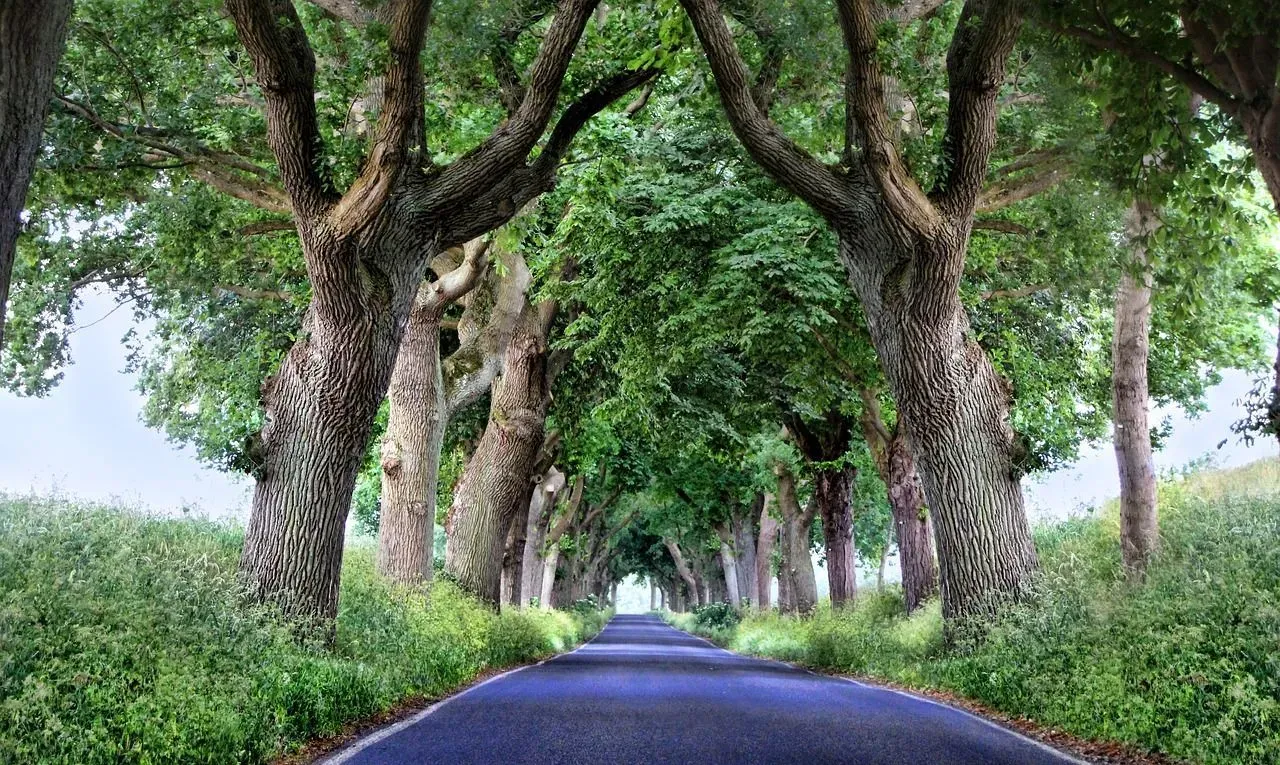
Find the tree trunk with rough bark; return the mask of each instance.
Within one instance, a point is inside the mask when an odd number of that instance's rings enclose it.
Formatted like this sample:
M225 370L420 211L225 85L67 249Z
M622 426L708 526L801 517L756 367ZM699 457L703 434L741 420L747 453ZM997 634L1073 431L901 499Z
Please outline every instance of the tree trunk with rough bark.
M1132 262L1123 272L1116 296L1112 354L1113 366L1112 384L1114 432L1113 438L1120 482L1121 545L1124 568L1130 578L1141 579L1158 548L1159 540L1156 482L1148 416L1148 362L1151 321L1152 277L1147 255L1146 238L1159 227L1158 216L1148 201L1139 198L1131 207L1127 224Z
M392 230L371 250L332 240L328 231L298 224L313 283L313 296L299 337L274 376L264 382L262 399L267 419L256 446L257 482L239 570L253 597L277 603L287 614L330 620L336 615L344 529L356 477L366 452L376 412L386 391L399 348L400 335L424 274L419 268L396 268L383 257L385 250L408 251L419 244L399 239L412 232ZM377 274L366 289L356 289L361 274ZM415 259L425 268L426 258Z
M54 76L63 51L68 24L73 8L72 0L25 0L0 4L0 352L4 347L4 331L8 297L18 238L22 227L21 217L41 141L46 114L53 95Z
M432 263L443 281L421 286L405 331L388 392L389 418L382 446L382 488L377 567L380 574L409 585L430 581L432 573L432 550L440 458L447 423L455 413L477 401L487 391L501 364L505 348L523 305L530 273L519 255L501 253L502 274L487 265L487 243L477 240L463 247L461 264L443 256ZM440 322L445 310L458 299L468 303L459 324L460 347L442 363L440 356Z
M736 608L741 607L741 597L739 571L739 562L735 547L735 541L731 521L726 521L715 528L720 539L720 561L725 584L725 593L728 601Z
M742 600L749 600L751 605L758 605L758 574L756 562L756 549L757 545L754 528L755 519L758 515L763 504L763 496L758 496L751 506L743 512L736 512L732 519L733 540L734 548L737 554L738 588Z
M688 598L693 608L697 608L701 603L701 594L699 584L695 574L682 552L677 542L669 538L664 538L663 542L672 558L680 578L685 584L687 588Z
M814 474L814 498L822 519L827 572L832 606L838 608L852 604L856 596L856 573L853 532L852 498L854 471L851 467L839 470L821 470Z
M893 520L895 540L898 547L905 605L908 613L913 612L921 603L938 593L938 568L934 557L933 532L922 486L914 467L914 462L905 435L890 440L885 477Z
M831 604L838 608L851 603L856 596L856 567L853 536L852 493L856 474L853 468L840 464L851 444L852 422L837 409L831 409L819 420L811 422L797 416L787 417L787 430L807 462L814 467L814 496L822 522Z
M524 554L527 543L526 532L530 503L525 503L522 509L518 509L512 520L504 549L501 592L501 604L504 607L518 608L522 605L520 599Z
M778 478L778 505L783 517L781 539L783 558L779 573L780 591L784 576L787 583L787 597L786 610L802 614L809 614L817 604L817 587L810 549L811 529L816 513L816 502L811 499L806 508L800 508L796 494L795 478L788 469L777 470Z
M514 516L529 504L532 492L531 477L543 436L548 399L545 336L536 311L530 307L520 321L508 345L501 376L492 386L490 418L483 436L460 481L448 519L448 537L445 568L464 590L491 604L499 603L503 540Z
M544 475L535 488L530 504L522 569L521 606L527 606L536 598L543 607L550 607L542 598L542 581L545 575L545 566L548 526L559 492L565 487L565 475L552 466Z
M759 519L759 533L756 554L756 593L758 609L768 609L771 604L772 562L773 553L778 542L779 525L771 512L772 496L767 494L763 498Z
M389 393L389 416L381 454L382 486L376 566L379 573L399 582L413 584L430 582L433 570L432 557L438 473L446 423L445 403L439 352L440 314L429 304L430 285L424 284L420 289L418 303L412 312L398 353Z
M1023 504L1020 480L1021 448L1008 423L1011 390L970 335L968 319L953 287L941 293L931 291L938 280L908 268L907 273L867 273L858 266L867 259L846 254L844 260L859 286L869 329L910 439L935 526L945 616L950 618L988 612L1002 599L1022 594L1037 563ZM935 245L949 253L967 242L967 225L963 235ZM963 264L963 258L950 253L926 262ZM852 247L847 239L842 239L842 254Z

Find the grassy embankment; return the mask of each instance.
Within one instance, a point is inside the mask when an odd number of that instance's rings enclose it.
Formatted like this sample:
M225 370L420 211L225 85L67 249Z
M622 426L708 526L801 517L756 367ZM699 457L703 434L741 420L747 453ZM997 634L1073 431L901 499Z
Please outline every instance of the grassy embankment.
M799 663L823 670L878 678L916 688L949 691L1006 713L1090 739L1117 741L1203 763L1280 763L1280 462L1269 460L1232 470L1207 472L1161 483L1163 553L1143 586L1125 584L1120 571L1117 510L1113 502L1094 516L1036 528L1035 537L1043 568L1035 601L1004 611L983 641L945 647L937 602L907 618L899 593L865 593L852 610L834 613L825 605L808 621L768 613L750 613L737 625L713 613L669 615L675 624L737 651Z
M236 583L235 566L244 533L237 527L200 520L150 518L116 509L50 500L0 497L0 762L141 763L262 762L313 738L339 732L345 724L383 712L408 700L441 696L487 670L529 662L570 647L599 631L606 615L541 612L495 615L448 583L436 583L429 595L390 586L373 573L373 549L368 540L353 542L346 552L335 646L303 645L265 609L246 606Z

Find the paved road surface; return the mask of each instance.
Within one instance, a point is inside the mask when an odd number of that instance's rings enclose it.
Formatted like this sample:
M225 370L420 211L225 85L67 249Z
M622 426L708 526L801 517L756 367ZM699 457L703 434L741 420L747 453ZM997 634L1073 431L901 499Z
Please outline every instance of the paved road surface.
M778 663L737 656L674 629L652 616L616 616L593 642L541 664L494 678L394 726L378 731L335 754L330 762L368 765L417 762L442 765L526 763L540 765L580 763L700 763L818 764L823 763L968 763L988 765L1059 765L1076 761L962 711L895 692L813 674Z

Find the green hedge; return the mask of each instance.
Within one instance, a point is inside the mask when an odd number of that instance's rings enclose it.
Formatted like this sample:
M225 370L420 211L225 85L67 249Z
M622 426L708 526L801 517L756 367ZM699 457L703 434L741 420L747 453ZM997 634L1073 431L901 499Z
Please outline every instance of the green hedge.
M1205 763L1280 763L1280 470L1272 460L1239 470L1165 483L1161 488L1163 553L1143 586L1129 585L1120 575L1118 527L1114 506L1095 516L1037 529L1036 542L1043 566L1035 600L1005 610L981 641L946 647L937 602L907 618L899 593L863 595L854 609L835 613L825 606L806 621L767 613L750 613L736 629L702 628L692 616L672 621L736 650L839 672L878 677L920 688L946 689L1000 710L1088 738L1119 741Z
M568 648L598 632L606 615L541 612L496 615L446 582L437 583L427 594L390 585L373 574L373 549L367 541L351 544L346 552L334 648L301 644L264 609L245 606L236 582L235 565L243 537L238 528L200 520L152 518L108 508L47 500L0 498L0 761L106 763L126 762L260 762L316 736L335 733L346 723L386 710L409 697L442 695L487 669L531 661Z

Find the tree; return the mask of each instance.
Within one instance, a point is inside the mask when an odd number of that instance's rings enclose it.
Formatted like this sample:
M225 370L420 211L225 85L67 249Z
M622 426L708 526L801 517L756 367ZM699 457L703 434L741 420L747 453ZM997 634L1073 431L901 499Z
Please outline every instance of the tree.
M52 90L57 63L62 54L68 24L73 8L73 0L39 0L35 2L6 2L0 8L0 93L0 176L4 187L0 195L0 348L3 348L10 282L26 196L34 167Z
M444 168L432 168L424 153L425 137L415 132L421 123L422 72L419 57L432 4L397 0L379 9L380 20L387 25L389 62L381 78L381 109L372 145L360 174L340 197L323 174L322 142L315 115L315 61L304 26L292 4L234 0L227 7L255 69L265 102L268 137L300 236L313 292L302 335L264 391L267 421L262 433L263 466L257 485L241 568L252 592L283 603L287 610L330 619L335 613L343 521L376 410L388 386L405 321L427 265L441 245L465 241L506 221L528 199L540 193L568 142L584 121L581 109L566 113L532 167L524 163L553 113L561 80L596 3L565 0L547 30L516 112L475 149ZM522 349L529 341L512 339Z
M839 254L866 316L874 344L908 428L935 519L945 615L952 618L987 610L994 600L1023 592L1036 565L1015 466L1017 447L1007 421L1009 389L968 334L968 320L958 294L973 217L994 143L997 97L1022 19L1016 2L969 0L960 13L947 57L948 116L941 150L946 162L928 196L909 172L890 124L885 77L879 60L877 26L889 14L868 0L848 0L836 3L847 60L845 148L839 167L827 167L783 134L752 87L752 78L715 0L683 0L713 71L730 124L753 158L780 183L814 207L829 223L840 240Z

